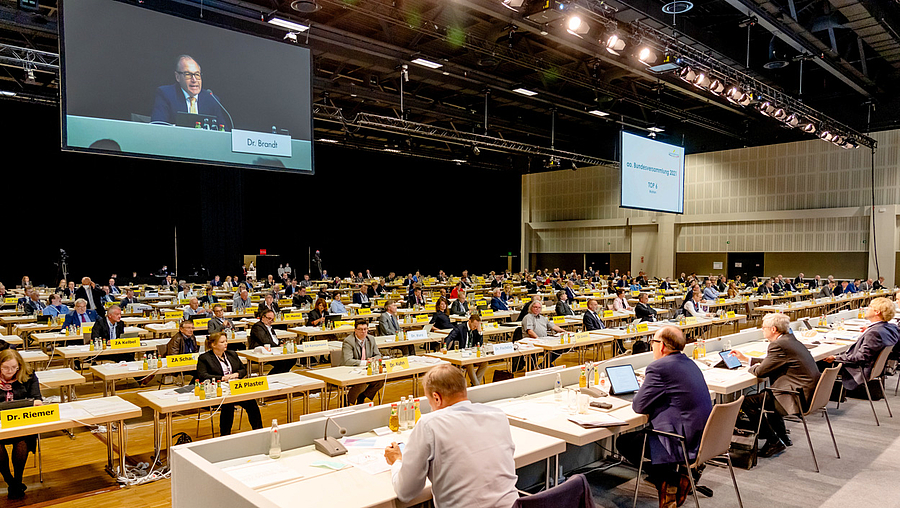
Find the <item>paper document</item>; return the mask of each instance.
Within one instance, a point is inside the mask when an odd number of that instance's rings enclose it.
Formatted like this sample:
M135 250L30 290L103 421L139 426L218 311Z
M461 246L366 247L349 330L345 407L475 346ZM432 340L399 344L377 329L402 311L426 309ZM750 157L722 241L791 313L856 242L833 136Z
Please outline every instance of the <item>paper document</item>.
M627 425L625 421L615 418L607 414L594 412L586 415L575 415L568 418L568 420L585 428L594 428L620 426Z
M61 404L59 407L59 413L60 419L67 420L78 420L91 417L91 416L87 411L72 404Z
M236 479L253 489L257 489L301 478L304 477L300 473L284 466L281 462L269 459L248 464L241 465L224 468L223 470Z
M543 423L554 419L561 415L562 402L548 401L543 402L531 400L529 401L515 401L497 406L511 417L536 423Z
M95 399L90 399L82 400L77 403L80 407L94 416L101 416L107 414L115 413L123 410L127 410L127 407L122 400L103 398L99 398Z
M369 474L375 475L390 470L390 465L388 465L384 457L383 449L382 449L356 455L340 457L342 461L348 464L358 468Z

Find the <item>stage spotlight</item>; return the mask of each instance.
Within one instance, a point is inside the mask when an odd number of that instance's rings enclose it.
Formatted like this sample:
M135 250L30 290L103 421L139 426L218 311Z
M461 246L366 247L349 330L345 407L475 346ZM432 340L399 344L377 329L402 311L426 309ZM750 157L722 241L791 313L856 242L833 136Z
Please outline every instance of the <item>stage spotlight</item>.
M725 89L724 81L717 79L713 79L709 86L709 91L715 95L720 96L722 95Z
M606 41L605 46L607 51L614 55L619 56L621 51L626 47L626 42L620 38L617 34L612 34Z
M501 4L505 7L511 10L518 12L519 8L521 8L525 1L526 0L502 0Z
M657 54L648 47L642 47L638 54L638 58L640 62L644 64L649 66L657 61Z
M697 75L690 67L683 67L679 73L679 78L689 83L693 83L693 82Z
M585 34L589 32L590 28L589 24L584 21L579 15L573 15L569 17L567 24L567 31L574 35L580 36Z
M834 144L838 146L840 146L844 143L845 139L842 135L838 134L836 134L830 141Z
M831 142L835 135L831 131L827 129L823 129L818 135L820 139L830 142Z
M735 86L729 88L725 95L726 98L729 102L743 106L748 106L751 100L751 95L742 91L739 87Z
M816 126L810 121L803 121L805 122L801 122L799 127L803 132L810 133L815 133L816 131Z
M764 101L757 107L760 113L766 116L773 116L777 108L772 102L768 101Z
M773 112L772 117L777 120L782 121L787 117L787 114L783 108L778 108Z
M710 83L710 79L706 75L705 73L701 72L696 77L693 82L694 86L705 89L709 88Z
M794 128L798 127L800 123L800 117L793 113L789 115L784 119L784 123L790 127Z

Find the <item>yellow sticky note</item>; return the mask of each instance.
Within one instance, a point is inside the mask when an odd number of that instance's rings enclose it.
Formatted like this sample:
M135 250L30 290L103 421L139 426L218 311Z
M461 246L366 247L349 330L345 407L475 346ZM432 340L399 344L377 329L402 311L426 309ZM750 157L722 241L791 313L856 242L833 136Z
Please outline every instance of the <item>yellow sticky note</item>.
M58 404L49 404L46 405L13 409L0 412L0 425L3 429L56 421L60 420Z
M168 367L175 367L195 365L197 364L197 359L195 355L191 354L183 354L181 355L173 355L166 357L166 362Z
M112 340L111 345L111 349L130 348L140 347L140 337L132 337L130 338L119 338Z
M387 372L391 372L396 371L407 369L410 367L408 357L403 357L401 358L391 359L385 362Z
M256 377L253 378L233 380L229 381L230 389L230 393L233 395L238 395L242 394L268 390L268 382L267 377Z

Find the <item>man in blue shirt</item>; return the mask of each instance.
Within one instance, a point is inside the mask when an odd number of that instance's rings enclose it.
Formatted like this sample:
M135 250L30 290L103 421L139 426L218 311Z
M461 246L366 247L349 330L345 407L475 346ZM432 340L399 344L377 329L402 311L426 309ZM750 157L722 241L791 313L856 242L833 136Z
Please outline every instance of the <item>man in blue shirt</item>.
M704 300L709 301L713 301L713 302L717 299L719 294L717 290L713 287L712 280L708 278L705 283L705 287L702 294Z
M56 318L61 315L65 316L69 313L69 308L61 303L61 299L60 295L54 293L49 296L49 305L44 308L42 313Z

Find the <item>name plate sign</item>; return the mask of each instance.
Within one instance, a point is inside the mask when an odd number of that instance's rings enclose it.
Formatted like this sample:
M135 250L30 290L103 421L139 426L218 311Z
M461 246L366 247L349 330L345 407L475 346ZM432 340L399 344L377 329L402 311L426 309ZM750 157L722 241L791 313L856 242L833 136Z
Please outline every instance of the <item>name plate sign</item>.
M275 156L292 157L291 137L287 135L232 129L232 151L235 152Z
M326 350L329 348L327 340L317 340L315 341L308 341L302 344L302 351L309 351Z
M81 330L83 335L87 335L91 334L94 323L92 322L90 323L82 323L81 328Z
M112 340L111 345L111 349L130 348L140 347L140 337L132 337L130 338L119 338Z
M639 333L644 332L648 332L649 328L647 323L640 323L635 326L635 331Z
M493 317L495 311L486 309L486 310L481 311L481 316L484 317Z
M301 312L292 312L288 313L283 314L283 320L286 321L295 320L299 320L303 319L303 313Z
M54 422L60 420L59 409L59 404L49 404L40 406L28 407L8 410L0 412L0 425L3 429L42 423Z
M424 306L424 309L427 311L434 311L436 310L435 305L437 304L433 303L429 303Z
M336 321L335 323L335 327L338 328L346 326L349 327L354 327L355 325L355 321Z
M278 302L279 307L291 307L292 305L292 299L279 299Z
M426 314L418 314L420 315L416 315L416 323L426 323L430 321L430 316Z
M556 324L565 324L565 317L563 316L554 316L553 319L553 323Z
M590 333L588 332L579 332L574 334L574 342L578 342L585 341L590 339Z
M685 322L687 324L696 324L697 322L697 318L693 316L689 317L686 317Z
M388 373L401 370L409 369L410 366L408 357L402 357L404 358L399 358L388 360L385 365Z
M414 331L407 332L406 337L407 340L427 339L428 332L425 330L416 330Z
M499 329L499 323L494 322L492 323L488 323L484 325L483 324L483 329L488 330L494 330Z
M370 315L373 313L372 312L371 308L360 308L358 311L358 315Z
M606 318L610 318L614 317L614 311L612 310L604 310L603 313L602 317Z
M728 311L726 314L726 318L732 319L735 318L735 312L733 311Z
M184 314L182 311L165 311L164 319L168 320L171 319L179 319L183 318Z
M208 326L208 322L210 321L210 318L202 318L200 319L194 319L193 322L195 328L201 327Z
M197 364L197 359L195 355L191 354L184 354L180 355L173 355L166 357L166 363L168 367L192 366Z
M493 355L509 354L514 352L514 347L513 343L501 343L493 345Z
M18 301L19 300L15 297L5 297L4 299L4 303L7 304L16 304Z
M230 392L233 395L237 395L262 391L268 390L268 382L267 377L258 377L254 378L233 380L229 380Z
M189 298L183 298L178 300L179 304L184 305L185 305L189 304L191 299Z

